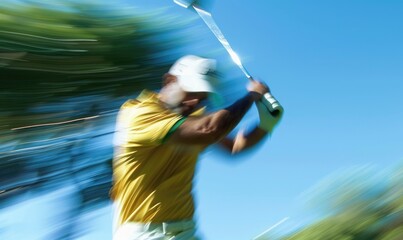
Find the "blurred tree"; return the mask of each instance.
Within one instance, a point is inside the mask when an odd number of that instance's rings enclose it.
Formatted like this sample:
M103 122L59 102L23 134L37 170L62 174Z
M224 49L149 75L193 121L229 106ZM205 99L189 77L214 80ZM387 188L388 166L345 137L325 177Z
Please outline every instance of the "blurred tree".
M333 176L321 183L308 193L310 205L317 210L323 211L324 218L306 227L286 236L278 238L267 236L258 239L307 240L402 240L403 238L403 166L391 172L378 172L372 169L362 168L351 171L344 172L339 175Z
M0 132L18 127L54 121L61 121L88 116L89 109L97 104L98 109L92 109L94 114L105 109L103 100L107 97L128 96L143 88L156 88L160 86L161 75L167 70L169 63L179 56L180 48L185 41L178 33L185 22L165 16L160 12L140 13L133 9L122 8L120 4L92 3L85 3L85 1L54 1L48 2L32 1L8 2L0 5L0 77L1 81L0 102ZM68 109L62 109L66 101L78 96L87 96L80 104Z

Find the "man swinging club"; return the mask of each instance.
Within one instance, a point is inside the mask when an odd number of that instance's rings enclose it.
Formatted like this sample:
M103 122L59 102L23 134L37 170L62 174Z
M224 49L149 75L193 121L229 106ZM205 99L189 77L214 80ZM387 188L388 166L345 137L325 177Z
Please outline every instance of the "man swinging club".
M118 115L115 136L114 183L110 194L116 206L116 228L114 234L114 240L166 240L170 239L191 240L200 239L195 236L196 229L194 218L195 208L192 193L192 184L197 157L207 146L218 143L232 154L236 154L255 145L270 134L282 115L273 116L260 100L264 94L269 93L269 88L263 83L253 80L249 84L246 94L230 106L211 113L204 113L203 103L211 98L215 93L211 83L211 73L215 68L215 60L189 55L181 58L174 63L167 74L163 76L164 83L159 93L144 90L136 99L132 99L123 104ZM233 130L253 104L257 106L261 123L248 133L239 132L234 139L226 136Z

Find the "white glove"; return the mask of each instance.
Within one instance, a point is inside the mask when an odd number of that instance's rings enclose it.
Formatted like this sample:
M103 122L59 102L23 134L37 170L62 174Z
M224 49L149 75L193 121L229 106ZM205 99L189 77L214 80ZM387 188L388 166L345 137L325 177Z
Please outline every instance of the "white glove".
M271 133L282 117L283 113L283 109L280 104L276 101L275 100L276 105L272 105L273 101L269 101L268 96L265 95L261 100L256 102L256 104L258 111L260 120L259 127L260 128L268 132L269 133ZM274 99L271 95L269 96Z

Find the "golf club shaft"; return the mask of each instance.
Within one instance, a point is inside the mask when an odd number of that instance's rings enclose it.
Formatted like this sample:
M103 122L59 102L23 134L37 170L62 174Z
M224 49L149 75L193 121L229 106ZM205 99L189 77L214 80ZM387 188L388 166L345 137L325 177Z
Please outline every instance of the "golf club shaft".
M252 76L249 73L243 65L239 57L235 51L232 48L229 43L224 36L212 17L212 15L208 12L193 5L193 7L195 10L206 24L220 42L224 47L227 51L235 64L239 67L244 74L249 80L253 80Z
M231 57L233 61L241 70L244 74L250 81L254 80L253 78L246 69L243 65L239 57L236 53L231 47L230 45L215 22L211 14L208 12L194 5L192 5L195 10L220 42L224 47L227 51ZM267 107L268 111L274 115L280 115L283 110L282 106L279 103L270 93L266 93L263 97L262 102Z

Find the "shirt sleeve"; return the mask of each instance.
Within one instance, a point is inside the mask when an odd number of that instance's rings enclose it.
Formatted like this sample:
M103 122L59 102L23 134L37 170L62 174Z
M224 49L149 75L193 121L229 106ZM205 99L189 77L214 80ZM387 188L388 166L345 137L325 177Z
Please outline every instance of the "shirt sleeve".
M182 116L173 112L154 105L145 105L147 106L142 106L123 110L118 118L118 124L121 125L120 130L120 134L129 146L149 146L162 144L164 140L169 136L170 130L174 131L177 124L183 122L185 118Z
M173 125L165 136L162 141L163 143L167 141L172 134L179 128L186 119L185 117L179 120Z

